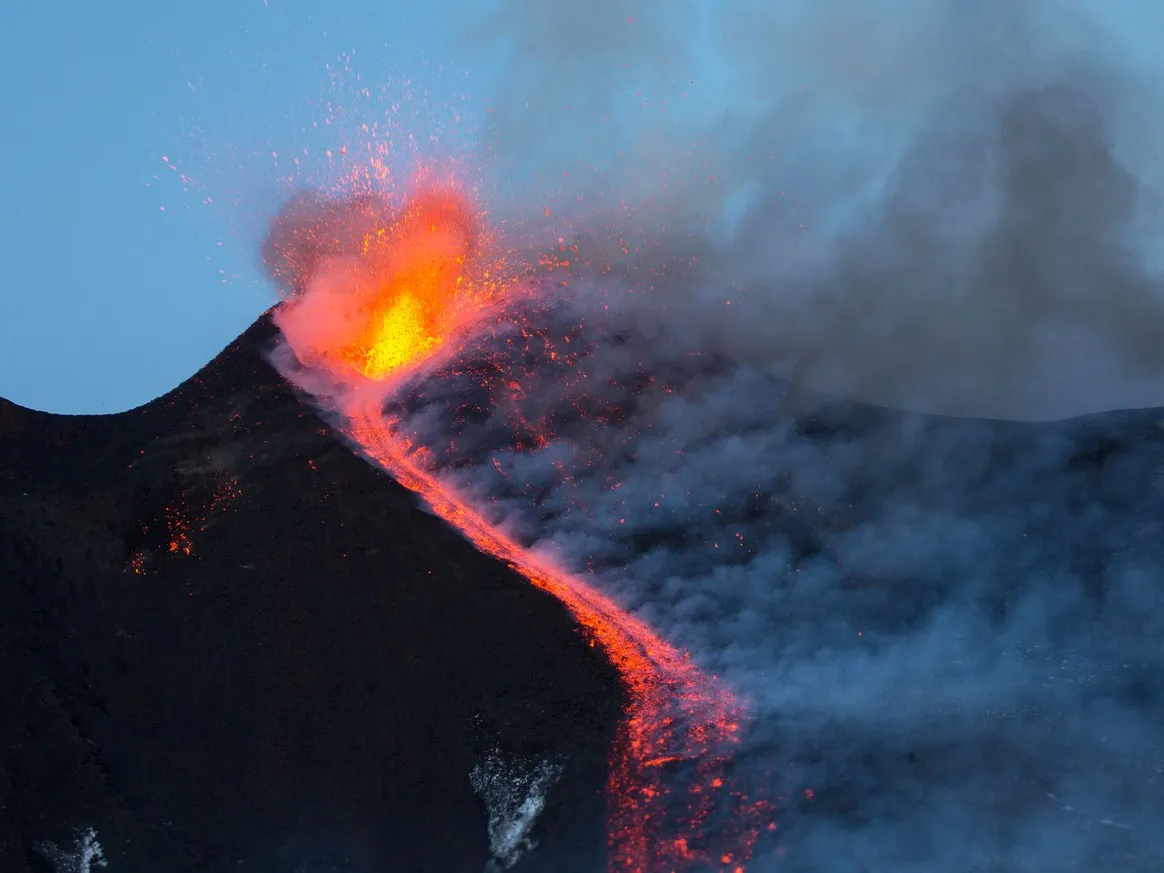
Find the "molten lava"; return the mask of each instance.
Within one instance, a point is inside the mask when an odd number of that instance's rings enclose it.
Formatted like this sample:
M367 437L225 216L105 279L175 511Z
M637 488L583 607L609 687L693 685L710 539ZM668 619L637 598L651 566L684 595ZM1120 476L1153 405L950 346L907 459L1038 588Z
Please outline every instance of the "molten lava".
M393 212L386 208L366 210L367 226L354 229L359 238L344 241L336 232L331 251L320 245L312 276L303 292L287 301L280 320L301 362L340 374L349 371L377 381L442 349L465 323L478 318L505 285L498 280L500 263L486 263L482 226L467 197L451 186L421 188L403 207ZM321 236L329 231L321 227L314 232Z
M474 223L464 201L451 194L427 193L416 198L391 226L365 239L365 253L372 262L382 266L368 306L368 331L346 351L367 377L378 378L431 351L442 342L452 328L453 306L473 247Z
M734 696L680 652L581 578L530 552L492 525L424 463L428 453L401 435L398 422L382 413L383 391L373 400L359 390L339 398L346 433L374 461L486 553L505 562L535 585L559 599L616 667L629 693L628 710L609 764L609 870L642 873L712 869L743 871L768 812L767 805L748 802L742 791L731 789L727 769L738 739L744 709ZM382 380L433 358L440 349L455 355L458 332L481 323L493 304L505 300L502 259L489 256L486 231L464 199L450 188L420 191L401 209L361 234L354 253L340 247L317 266L305 290L285 303L277 319L301 364L324 368L342 382Z

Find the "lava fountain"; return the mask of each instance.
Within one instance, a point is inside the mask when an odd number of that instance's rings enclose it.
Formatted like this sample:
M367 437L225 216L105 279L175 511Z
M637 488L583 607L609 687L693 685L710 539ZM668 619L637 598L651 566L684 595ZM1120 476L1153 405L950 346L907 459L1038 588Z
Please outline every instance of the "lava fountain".
M423 362L442 350L466 323L480 317L502 287L488 270L476 271L483 260L470 255L484 249L477 220L467 201L451 185L422 189L398 209L388 201L372 197L361 197L342 227L325 220L318 226L297 226L267 254L294 263L292 281L300 283L300 291L285 304L279 320L302 363L344 377L355 375L374 381Z
M628 693L628 705L609 764L608 795L609 870L642 873L713 869L743 871L763 824L767 806L732 788L728 770L746 711L734 694L587 581L544 555L531 553L472 507L471 501L441 480L428 452L401 432L399 420L383 411L385 402L404 389L405 378L430 371L436 361L455 361L465 339L488 329L494 315L521 296L536 293L526 268L501 255L486 222L455 184L417 186L405 203L370 197L315 203L273 229L265 255L287 269L282 278L291 291L275 316L292 351L307 371L329 377L328 402L341 415L341 429L364 453L486 553L499 559L562 602L616 667Z

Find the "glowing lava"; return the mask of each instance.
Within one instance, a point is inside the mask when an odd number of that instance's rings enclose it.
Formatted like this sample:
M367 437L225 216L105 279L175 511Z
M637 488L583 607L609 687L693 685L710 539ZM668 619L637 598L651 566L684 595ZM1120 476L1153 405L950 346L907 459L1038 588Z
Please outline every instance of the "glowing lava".
M353 372L377 381L442 349L464 325L480 317L503 288L501 264L486 262L483 227L469 200L451 185L420 188L403 207L392 211L387 203L363 197L364 207L344 229L316 227L310 278L301 292L285 302L279 321L301 361L310 366L322 366L334 373Z
M374 405L350 411L346 434L397 481L420 496L436 514L465 535L481 551L503 561L537 587L553 595L570 610L595 645L600 645L620 674L631 699L613 751L608 782L610 870L643 873L714 868L742 872L757 837L766 805L750 806L741 792L730 793L725 773L728 757L737 743L743 711L733 695L694 665L688 656L659 638L648 626L583 581L540 556L532 555L491 525L462 498L413 460L414 447L395 433L394 424ZM719 833L733 842L732 854L709 844L711 818L725 800L733 806L727 828L735 833ZM685 796L673 796L672 780L685 782ZM684 764L693 769L686 780L673 780Z
M628 692L629 704L609 765L609 870L655 873L712 869L742 871L768 810L766 804L753 804L731 787L727 768L738 741L743 709L735 697L644 624L584 581L541 556L533 555L492 525L424 464L428 454L400 435L396 422L382 412L385 391L344 393L337 401L346 418L345 432L375 462L486 553L497 558L561 601L616 667ZM304 291L286 302L276 317L301 364L324 368L344 382L387 379L433 358L440 350L455 354L457 332L482 323L492 304L504 301L506 291L500 259L488 256L486 229L455 189L419 190L403 208L355 234L355 244L339 245L319 260ZM402 383L393 379L381 383L389 389Z

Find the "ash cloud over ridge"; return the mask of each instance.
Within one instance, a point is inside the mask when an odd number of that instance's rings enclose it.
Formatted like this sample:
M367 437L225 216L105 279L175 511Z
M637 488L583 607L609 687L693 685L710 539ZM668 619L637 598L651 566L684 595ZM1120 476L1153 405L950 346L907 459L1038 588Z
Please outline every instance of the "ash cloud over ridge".
M929 2L762 4L595 3L583 13L517 0L505 5L489 50L511 49L518 65L485 133L500 216L539 245L558 236L580 246L565 289L556 284L485 331L464 355L417 379L386 406L431 454L432 466L532 548L545 548L597 581L750 699L755 716L740 766L774 773L784 795L775 845L756 869L975 871L1147 870L1164 862L1164 651L1160 569L1164 560L1164 430L1157 410L1035 424L936 417L857 405L813 389L921 411L1037 420L1162 400L1158 192L1151 147L1161 119L1151 71L1112 24L1078 3ZM723 100L679 102L689 68L725 57ZM679 118L629 113L628 81ZM563 98L580 108L555 127ZM555 219L533 228L544 202Z

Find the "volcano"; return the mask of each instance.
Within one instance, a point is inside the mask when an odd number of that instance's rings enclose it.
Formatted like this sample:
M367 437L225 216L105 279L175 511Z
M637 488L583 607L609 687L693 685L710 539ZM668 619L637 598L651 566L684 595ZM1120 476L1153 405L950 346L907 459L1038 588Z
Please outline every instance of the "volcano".
M455 529L422 509L414 494L425 471L375 457L376 442L333 426L271 366L278 330L269 313L191 380L145 407L110 417L61 417L0 405L0 640L5 680L0 715L0 870L88 870L61 855L82 850L91 827L112 870L450 871L514 870L594 873L622 857L626 870L701 872L681 834L637 829L632 813L663 823L655 808L615 802L610 789L666 790L666 779L643 782L635 766L673 777L684 761L611 752L651 733L657 707L579 609L519 565L520 544L475 539L482 518ZM706 633L703 659L716 657L752 686L756 724L737 755L696 789L759 770L774 774L775 794L757 799L731 787L729 814L751 813L747 870L1146 871L1160 866L1163 695L1160 638L1164 432L1160 411L1146 408L1040 425L922 416L825 398L768 380L747 395L775 406L773 439L756 444L781 475L744 470L755 499L702 516L669 513L666 526L626 510L635 532L594 542L593 572L633 565L654 604L695 603L670 630ZM727 525L749 543L779 539L790 569L765 558L746 588L699 554L698 543ZM385 412L408 421L411 406L461 408L481 370L456 362ZM508 409L495 397L460 419L483 468L514 439L508 419L486 429L478 419ZM606 420L634 425L647 392L624 378ZM673 575L664 586L637 555L678 554L695 582ZM688 392L717 383L712 361L671 377ZM589 420L557 415L558 429L580 441L599 432ZM722 415L714 432L747 436L746 424ZM649 456L606 454L614 465L648 464ZM545 389L528 395L572 404L575 395ZM743 869L725 842L719 869ZM654 849L669 834L674 845L662 865ZM753 435L772 422L750 419Z
M58 416L0 401L0 639L5 683L0 715L0 870L47 870L80 839L78 829L94 829L110 868L118 871L317 870L481 871L491 860L507 809L496 791L553 768L528 840L538 846L512 869L600 870L606 850L603 791L607 756L625 701L617 675L560 604L421 509L412 495L344 446L264 359L277 333L269 313L182 386L141 408L111 416ZM497 782L492 797L481 780Z

